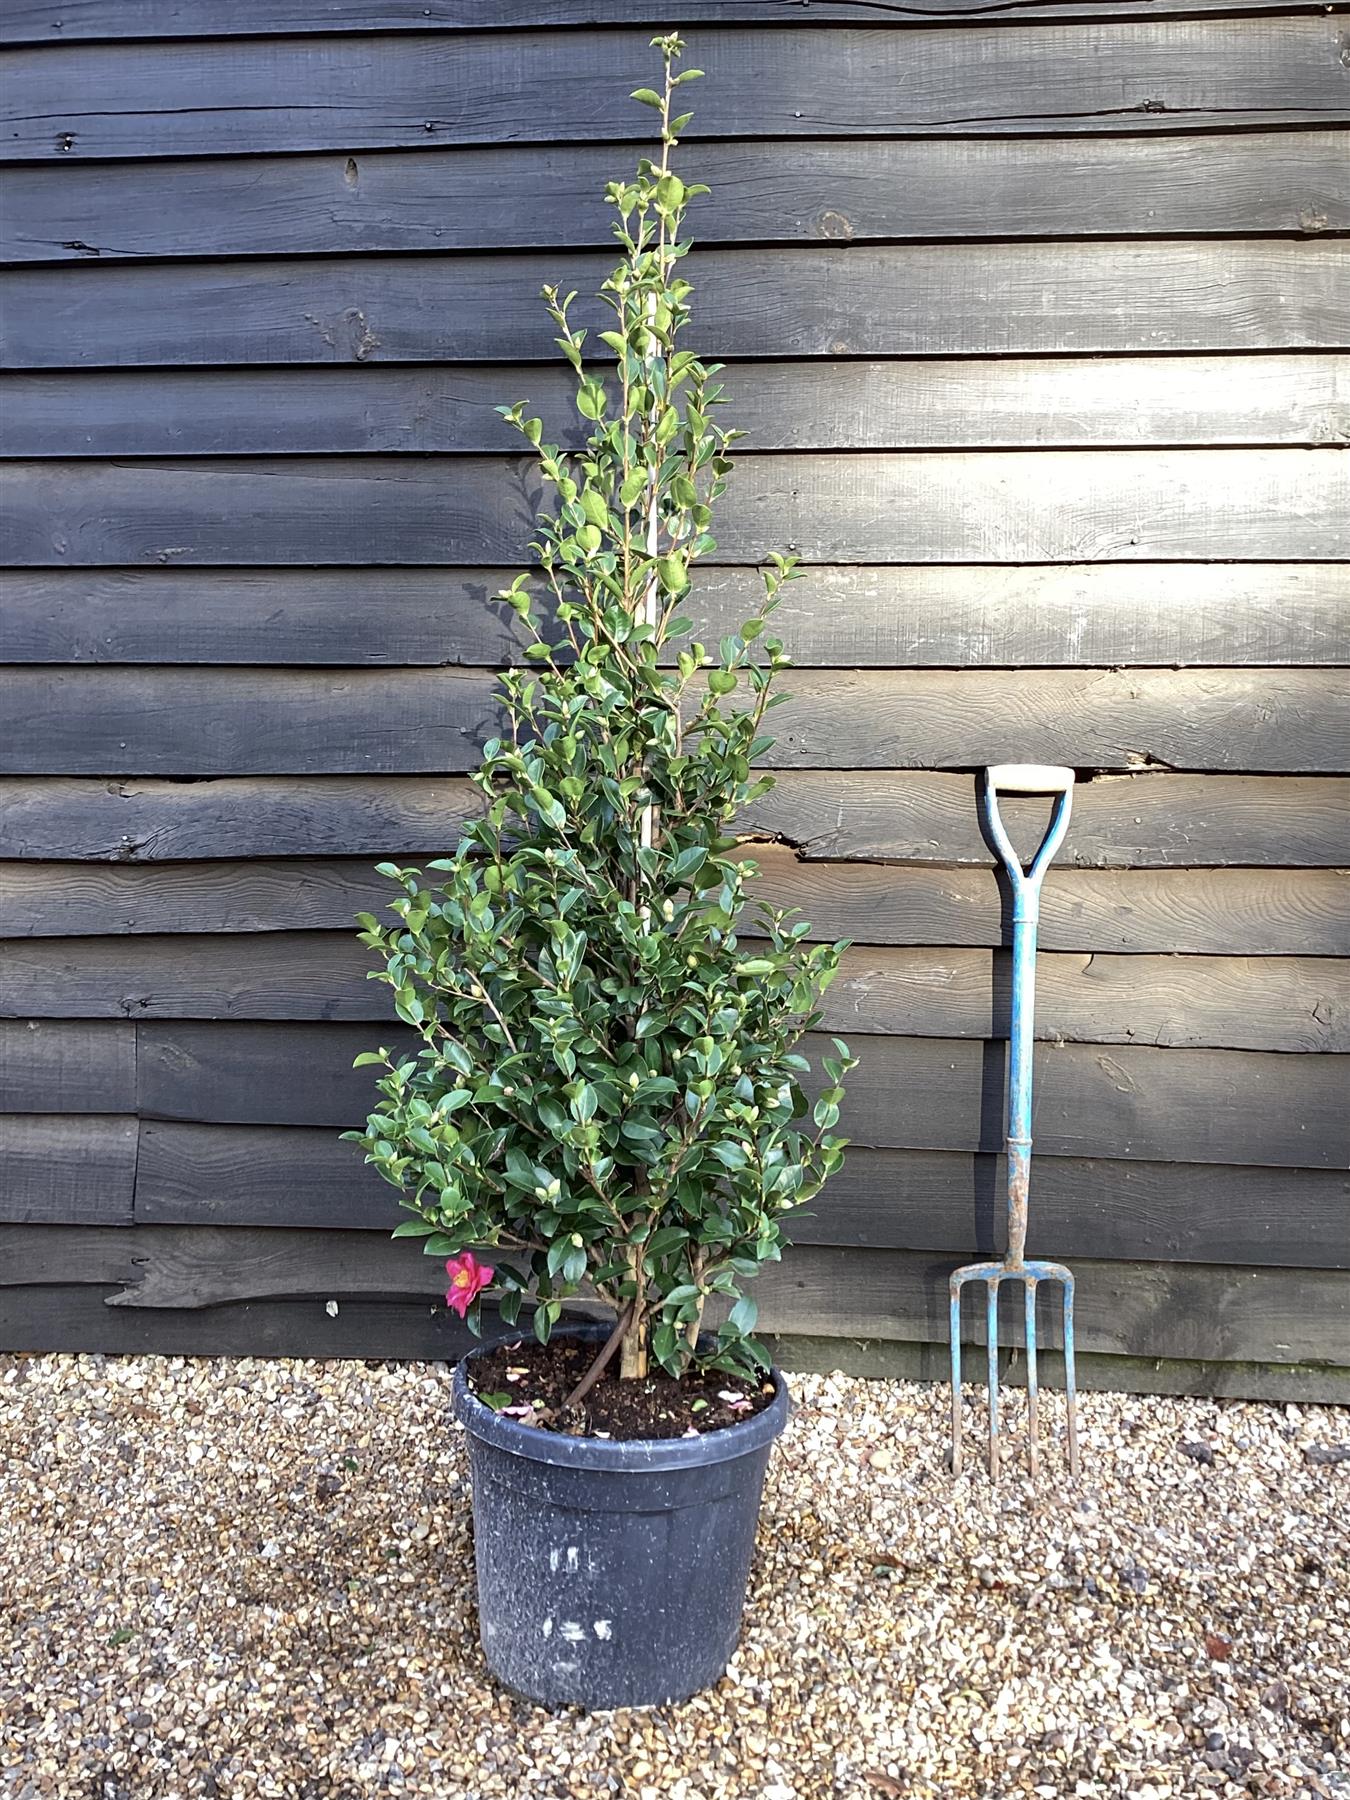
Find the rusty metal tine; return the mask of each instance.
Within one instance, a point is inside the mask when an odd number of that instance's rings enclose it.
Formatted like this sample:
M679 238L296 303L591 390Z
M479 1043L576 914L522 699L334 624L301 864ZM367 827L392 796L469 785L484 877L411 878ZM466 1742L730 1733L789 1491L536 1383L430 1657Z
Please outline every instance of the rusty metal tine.
M1071 1273L1066 1270L1063 1278L1064 1296L1064 1320L1063 1331L1068 1460L1071 1477L1077 1477L1079 1470L1079 1457L1077 1423L1074 1325L1075 1282Z
M987 1296L986 1315L989 1409L989 1452L991 1481L997 1481L999 1474L999 1404L998 1389L999 1367L998 1338L999 1277L987 1278Z
M1039 1473L1038 1412L1038 1383L1036 1321L1036 1302L1037 1284L1035 1276L1028 1276L1024 1284L1025 1300L1025 1334L1027 1401L1027 1429L1028 1459L1031 1477L1034 1483Z
M952 1441L952 1472L955 1477L961 1472L962 1426L960 1317L961 1290L959 1282L952 1280L950 1286L951 1425Z

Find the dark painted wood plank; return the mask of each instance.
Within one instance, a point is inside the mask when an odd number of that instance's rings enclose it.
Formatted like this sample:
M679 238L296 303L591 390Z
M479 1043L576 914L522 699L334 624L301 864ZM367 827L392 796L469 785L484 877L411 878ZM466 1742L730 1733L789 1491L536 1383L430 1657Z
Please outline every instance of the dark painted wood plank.
M1036 1148L1038 1154L1315 1168L1350 1164L1350 1113L1343 1102L1349 1066L1344 1057L1043 1043L1037 1054ZM139 1030L141 1114L195 1123L349 1126L363 1121L377 1096L369 1072L349 1066L360 1050L404 1041L394 1026L146 1020ZM862 1062L851 1078L846 1129L853 1142L869 1147L1000 1152L1003 1141L1004 1046L970 1039L897 1037L855 1040Z
M20 1224L54 1224L88 1226L124 1226L132 1224L139 1124L133 1117L28 1116L0 1115L0 1222Z
M1051 867L1042 890L1039 942L1043 950L1213 954L1350 956L1350 871L1237 870L1081 870ZM1010 941L1010 903L993 870L802 862L779 846L764 845L754 853L761 870L759 891L776 906L797 907L814 926L812 938L870 944L998 945Z
M1062 1257L1350 1268L1350 1176L1343 1171L1270 1169L1047 1157L1038 1163L1035 1179L1034 1243ZM213 1126L149 1120L142 1124L134 1210L138 1223L389 1231L403 1216L396 1193L364 1164L359 1153L332 1133L293 1127ZM968 1255L1001 1253L1006 1243L1006 1171L999 1158L955 1152L853 1149L842 1170L809 1207L783 1221L798 1244L947 1251Z
M725 376L743 451L1265 445L1343 445L1350 440L1350 358L1318 354L1251 356L1236 366L1232 357L744 363ZM449 370L387 366L234 370L86 371L8 376L0 386L0 453L10 457L357 454L513 452L520 440L494 409L525 394L564 443L580 445L587 427L571 407L571 386L557 371L530 365L471 365Z
M455 1360L473 1343L468 1333L443 1307L422 1301L380 1301L367 1298L345 1302L333 1318L322 1298L249 1302L188 1311L140 1310L108 1306L116 1287L58 1282L24 1287L0 1287L0 1352L84 1351L117 1354L283 1356ZM1079 1384L1087 1386L1086 1365Z
M1256 958L1245 956L1118 955L1046 953L1037 960L1037 1036L1061 1042L1350 1053L1350 963L1338 958ZM1006 958L983 949L873 948L847 951L837 982L823 1001L827 1028L843 1032L986 1038L1008 1034L1011 972Z
M1335 231L1350 228L1350 188L1345 171L1350 142L1336 130L1196 136L1045 139L703 143L695 153L698 179L713 189L690 216L699 243L1187 236ZM207 159L17 168L8 176L0 209L0 262L506 249L610 247L613 212L603 198L608 181L648 152L646 144L525 148L504 144L456 150Z
M394 890L366 859L265 859L110 865L73 862L0 862L0 938L167 933L233 933L348 929L357 911L381 911ZM1051 868L1043 887L1039 941L1045 951L1169 952L1208 955L1350 957L1350 871L1173 870L1118 871ZM789 850L772 844L753 847L759 873L750 896L799 911L813 925L812 940L881 945L998 946L1009 941L1009 902L993 869L800 862ZM753 917L742 925L742 935L756 936Z
M1345 242L1326 238L1301 242L1247 240L816 247L695 251L686 268L698 289L698 345L709 357L932 356L1350 349ZM3 366L20 369L556 360L553 328L537 297L543 281L579 290L576 323L596 326L609 315L592 299L613 260L584 252L535 255L510 252L492 256L407 256L194 263L171 269L139 264L14 270L4 277Z
M194 1311L112 1308L103 1302L115 1289L71 1284L0 1288L0 1348L21 1352L81 1351L114 1354L391 1358L436 1362L452 1361L471 1344L467 1331L439 1307L420 1302L346 1301L333 1319L321 1300L242 1302ZM1304 1404L1344 1404L1350 1396L1350 1371L1328 1365L1189 1361L1080 1354L1076 1362L1079 1390L1202 1395ZM779 1366L789 1370L841 1370L863 1376L946 1381L946 1346L776 1334L766 1339ZM1042 1365L1049 1380L1052 1355Z
M394 1021L388 986L366 979L373 960L351 933L273 932L235 935L11 939L3 945L7 979L0 1006L5 1014L70 1018ZM1110 956L1087 953L1046 953L1039 966L1037 1035L1059 1041L1319 1052L1350 1050L1350 965L1336 958ZM856 947L845 954L838 979L822 1001L825 1029L848 1033L975 1038L1003 1035L1008 1030L1008 972L1004 958L983 949Z
M213 0L11 0L0 20L0 43L15 45L130 39L189 39L290 33L480 31L552 26L650 25L650 8L636 0L455 0L291 0L232 0L227 8ZM986 0L890 0L880 9L873 0L812 0L811 23L856 23L873 29L965 21L979 27L1021 22L1201 15L1209 12L1320 15L1330 9L1317 0L1171 0L1008 0L995 13ZM799 0L680 0L661 15L670 25L804 22Z
M156 864L176 860L281 856L439 856L451 850L481 799L462 777L323 777L193 781L18 778L0 782L0 854L17 859ZM1340 868L1350 865L1350 781L1331 778L1186 776L1152 773L1080 781L1060 865L1090 868ZM978 829L973 776L941 773L783 772L774 792L741 815L746 842L790 844L804 862L991 864L990 852ZM1012 798L1004 810L1015 835L1044 826L1044 807Z
M389 1020L393 1016L384 985L367 983L368 954L345 932L205 936L12 940L5 953L11 977L4 1005L17 1011L67 1017L345 1019ZM1044 955L1040 964L1038 1029L1041 1036L1067 1041L1317 1052L1350 1050L1350 968L1335 958L1112 956L1090 953ZM876 948L847 952L839 981L824 1001L827 1027L846 1032L984 1038L1008 1030L1008 970L985 949Z
M1093 1355L1077 1357L1078 1389L1133 1394L1204 1396L1215 1399L1239 1398L1285 1404L1345 1404L1350 1398L1350 1369L1323 1364L1294 1365L1210 1362ZM786 1370L808 1373L840 1372L862 1378L935 1382L945 1387L949 1380L949 1352L945 1345L840 1339L792 1334L767 1336L763 1341L772 1360ZM1053 1352L1040 1363L1041 1381L1056 1388L1062 1384L1062 1356ZM1024 1386L1024 1361L1011 1357L1000 1378L1010 1386Z
M0 1018L0 1114L75 1113L129 1113L136 1108L136 1051L133 1025L105 1020Z
M996 566L817 566L785 590L775 620L799 667L878 667L1340 665L1350 662L1350 565L1346 564L1155 564ZM0 662L380 666L444 665L491 666L520 662L524 640L512 617L486 597L511 581L510 568L477 569L55 570L0 571ZM710 566L700 571L686 611L703 642L717 641L751 613L762 590L757 571Z
M13 51L8 59L0 142L9 160L167 156L522 141L566 143L629 137L646 121L627 93L652 77L650 26L642 30L519 34L506 46L491 34L218 40L195 45L191 54L132 44ZM1336 19L1272 18L1002 27L996 55L972 56L969 32L959 28L915 32L713 28L696 32L689 47L709 76L698 92L692 137L1077 134L1157 129L1335 123L1349 112Z
M1342 866L1350 864L1350 782L1328 780L1294 783L1285 778L1187 776L1148 774L1099 777L1075 789L1074 816L1061 860L1083 866ZM742 822L751 835L764 834L797 850L803 859L987 863L990 855L977 829L971 776L821 773L784 775L775 790L748 810ZM1016 841L1045 823L1045 809L1014 800L1002 810Z
M8 856L36 859L69 858L107 862L164 861L205 856L249 857L273 854L346 855L440 854L453 847L466 822L478 812L478 795L464 778L392 777L333 777L317 779L230 780L202 782L20 779L0 782L0 849ZM1309 794L1297 811L1311 842L1323 843L1333 818L1317 803L1308 815Z
M1223 1270L1188 1264L1096 1264L1078 1260L1078 1317L1084 1320L1080 1341L1085 1351L1182 1357L1204 1360L1338 1361L1344 1357L1350 1316L1350 1281L1342 1271ZM795 1248L757 1288L763 1330L941 1341L946 1337L947 1282L953 1260L917 1253ZM1040 1342L1058 1343L1059 1311L1046 1303L1040 1319ZM1020 1342L1020 1328L1010 1306L1000 1327L1001 1342Z
M132 1232L10 1226L0 1236L0 1285L11 1287L82 1279L93 1285L126 1284L108 1298L109 1306L131 1309L205 1308L241 1300L327 1296L419 1297L430 1304L443 1288L443 1270L409 1246L357 1233L143 1226ZM1340 1271L1230 1269L1205 1266L1084 1262L1077 1267L1079 1346L1086 1352L1288 1362L1343 1357L1350 1312L1350 1283ZM925 1253L798 1246L760 1276L755 1285L763 1330L939 1342L946 1330L946 1280L953 1260ZM72 1266L61 1267L62 1253L70 1251Z
M1221 449L745 455L717 514L718 554L726 563L760 563L769 547L787 544L807 563L985 563L1350 559L1350 461L1337 449ZM508 457L462 456L103 462L51 460L4 465L0 561L9 566L64 567L110 564L484 564L524 560L543 496L533 466Z
M765 769L867 769L964 768L1038 756L1078 768L1126 770L1149 767L1265 772L1340 772L1350 766L1350 686L1336 670L792 671L773 722L777 740L762 758ZM0 748L0 770L7 774L212 775L466 771L477 766L483 741L501 728L496 676L488 671L409 670L58 669L42 666L7 673L10 740Z

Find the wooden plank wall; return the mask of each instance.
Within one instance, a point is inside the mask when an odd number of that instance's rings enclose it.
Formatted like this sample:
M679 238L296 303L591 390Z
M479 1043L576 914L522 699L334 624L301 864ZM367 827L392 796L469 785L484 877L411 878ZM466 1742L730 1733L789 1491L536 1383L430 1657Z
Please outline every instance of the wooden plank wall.
M1090 1380L1315 1397L1350 1393L1350 99L1347 7L1265 0L922 0L880 8L855 0L675 0L704 81L681 166L715 190L699 213L697 344L724 360L745 449L695 611L714 629L740 617L764 551L791 544L811 568L781 614L798 664L773 757L781 785L753 814L767 894L854 942L825 1020L862 1053L848 1101L849 1165L760 1290L765 1323L802 1356L925 1369L943 1332L946 1270L999 1240L1008 912L975 821L973 772L987 760L1062 760L1080 771L1074 825L1045 895L1032 1244L1076 1263ZM540 280L591 290L608 261L603 182L631 165L642 120L623 94L650 74L648 9L621 0L13 0L3 11L4 508L0 554L0 1346L440 1355L454 1348L427 1264L382 1236L394 1209L335 1132L363 1116L371 1090L350 1056L391 1031L349 921L383 894L372 861L444 852L471 804L466 774L494 717L493 674L515 648L485 596L523 556L534 492L493 404L527 395L570 430ZM1030 840L1044 813L1016 802L1016 830Z

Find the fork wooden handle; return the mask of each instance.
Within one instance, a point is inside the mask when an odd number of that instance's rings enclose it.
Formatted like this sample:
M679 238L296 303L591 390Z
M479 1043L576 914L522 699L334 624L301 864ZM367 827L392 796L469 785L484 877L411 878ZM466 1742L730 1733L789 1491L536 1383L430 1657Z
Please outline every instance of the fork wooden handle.
M986 777L991 789L1004 792L1030 794L1067 794L1074 787L1075 775L1072 768L1049 765L1021 764L994 765L986 770Z

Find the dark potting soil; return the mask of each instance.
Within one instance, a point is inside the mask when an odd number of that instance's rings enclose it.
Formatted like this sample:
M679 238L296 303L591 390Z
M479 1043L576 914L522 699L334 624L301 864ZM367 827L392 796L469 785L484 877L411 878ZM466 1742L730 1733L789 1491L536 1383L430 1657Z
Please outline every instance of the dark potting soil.
M544 1347L532 1340L516 1340L484 1353L469 1364L469 1384L476 1397L508 1416L559 1433L627 1441L671 1438L714 1431L747 1419L768 1406L775 1395L772 1380L750 1380L716 1371L691 1370L678 1381L659 1371L646 1379L619 1379L617 1355L579 1404L566 1411L563 1403L588 1370L600 1348L599 1342L556 1338Z

